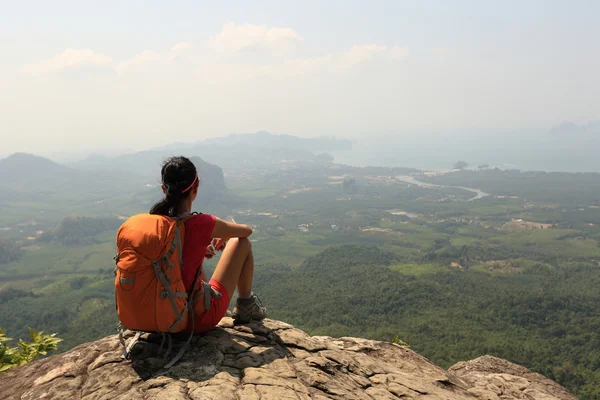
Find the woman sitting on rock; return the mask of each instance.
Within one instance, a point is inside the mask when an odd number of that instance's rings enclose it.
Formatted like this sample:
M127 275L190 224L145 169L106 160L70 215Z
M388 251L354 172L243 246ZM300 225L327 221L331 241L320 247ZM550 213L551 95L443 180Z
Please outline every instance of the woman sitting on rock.
M252 233L252 229L247 225L224 221L210 214L195 214L185 222L185 235L183 239L183 263L185 267L182 272L182 278L187 292L190 293L196 274L200 268L199 279L206 282L207 278L202 265L204 258L210 258L215 255L214 251L224 251L208 284L222 296L219 298L212 297L210 309L196 321L194 331L199 332L207 331L215 327L227 311L233 291L238 288L238 297L232 316L237 323L244 323L253 320L263 320L266 316L266 309L252 290L254 263L251 244L248 238ZM194 165L187 157L172 157L165 161L161 169L162 187L165 197L153 206L149 213L173 217L192 212L192 202L197 198L200 180Z

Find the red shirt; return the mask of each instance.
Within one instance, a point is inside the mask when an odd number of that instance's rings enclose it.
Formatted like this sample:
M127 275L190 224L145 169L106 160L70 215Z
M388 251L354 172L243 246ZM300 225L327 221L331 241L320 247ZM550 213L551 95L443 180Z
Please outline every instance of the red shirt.
M189 292L193 283L194 278L204 259L208 245L211 243L211 236L215 225L216 217L208 214L199 214L190 218L185 224L185 233L183 247L183 258L184 268L182 272L182 278L186 291Z

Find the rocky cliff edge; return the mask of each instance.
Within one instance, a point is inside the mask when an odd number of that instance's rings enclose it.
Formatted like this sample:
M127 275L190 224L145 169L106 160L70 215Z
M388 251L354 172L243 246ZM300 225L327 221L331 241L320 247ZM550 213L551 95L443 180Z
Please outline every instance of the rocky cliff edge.
M288 324L274 320L235 326L230 318L224 318L216 329L206 334L194 336L191 348L177 364L168 370L163 370L166 360L157 357L161 337L156 335L144 335L133 348L130 361L121 357L123 349L115 335L94 342L83 344L67 352L32 363L0 376L0 398L5 399L83 399L87 400L166 399L172 400L289 399L362 399L369 400L402 399L537 399L577 399L560 385L538 374L504 360L488 356L457 364L445 371L408 348L390 343L354 338L312 337Z

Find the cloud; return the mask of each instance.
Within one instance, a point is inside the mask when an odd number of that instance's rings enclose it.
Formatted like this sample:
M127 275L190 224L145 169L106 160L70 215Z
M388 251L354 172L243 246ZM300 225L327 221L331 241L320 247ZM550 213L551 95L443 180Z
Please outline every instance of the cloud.
M397 45L389 46L371 43L354 45L347 50L308 58L293 58L291 53L273 59L262 57L256 62L257 57L238 55L232 62L227 55L249 49L261 48L277 52L288 49L291 44L304 40L293 29L281 27L269 27L265 25L241 24L230 22L224 24L219 32L208 40L208 48L186 41L177 43L159 53L151 50L146 50L137 54L130 59L114 63L111 57L96 53L88 49L82 50L69 49L48 60L26 66L27 70L38 73L84 65L94 65L108 68L122 77L131 71L158 65L166 71L177 68L179 74L186 70L195 71L194 76L199 80L226 81L242 81L258 78L285 79L314 74L342 72L370 62L401 60L409 56L409 47ZM220 57L223 52L226 57Z
M209 47L218 52L224 53L235 52L251 48L266 48L272 50L286 49L292 44L303 40L302 37L291 28L271 27L264 25L242 24L239 25L232 22L228 22L223 25L221 30L218 34L211 37L208 41Z
M389 47L376 44L363 44L353 46L348 51L333 53L318 57L293 59L272 63L217 63L203 63L197 71L196 78L207 80L212 82L219 81L225 82L250 80L260 78L285 79L308 75L326 73L336 73L351 69L359 65L381 59L389 59L396 60L407 57L409 52L408 47L398 46Z
M409 56L410 52L410 50L408 46L402 46L396 45L392 47L388 51L391 58L397 60L405 58Z
M372 44L367 44L365 45L356 45L342 55L339 61L339 67L343 68L355 65L362 63L371 59L375 56L384 52L387 51L387 47L382 45Z
M69 69L73 69L83 67L92 67L111 68L113 61L111 57L95 52L89 49L75 49L69 48L51 58L38 63L28 64L23 67L24 71L34 74L45 75L57 71Z
M384 45L374 44L353 45L349 50L339 53L334 53L315 58L293 60L282 64L283 67L293 71L292 75L300 75L317 71L338 72L352 68L359 65L387 57L397 60L408 56L408 47L393 46L391 48Z
M374 44L365 44L363 45L356 45L352 47L347 51L339 53L334 53L319 57L304 59L298 59L287 61L278 65L274 65L271 69L277 72L278 77L293 76L298 76L318 72L339 72L370 61L379 55L384 54L389 50L386 46Z
M182 43L178 43L171 47L168 58L171 62L178 58L181 54L190 49L194 47L191 43L185 42L180 42Z
M121 75L127 72L127 70L155 63L161 61L161 57L158 53L148 50L136 55L131 59L118 64L115 69L118 74Z

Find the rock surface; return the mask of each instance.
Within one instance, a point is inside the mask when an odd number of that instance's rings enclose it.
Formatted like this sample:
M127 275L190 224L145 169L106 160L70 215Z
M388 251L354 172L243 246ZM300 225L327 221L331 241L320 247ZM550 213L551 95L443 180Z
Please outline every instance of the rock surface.
M130 361L121 357L123 350L116 335L81 345L65 353L32 363L0 376L1 399L83 399L87 400L166 399L172 400L237 399L263 400L308 399L426 399L577 399L558 384L515 364L489 356L457 364L448 371L443 370L408 348L389 343L353 338L312 337L288 324L273 320L235 326L230 318L224 318L216 329L206 334L194 336L192 347L176 365L166 371L163 367L167 361L158 357L161 336L145 334L133 348Z
M467 362L460 362L451 367L449 371L458 376L471 385L470 392L485 393L488 399L505 398L504 396L513 396L507 398L528 399L577 399L562 386L540 374L532 372L526 368L502 359L490 356L484 356Z

